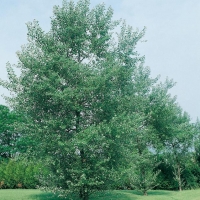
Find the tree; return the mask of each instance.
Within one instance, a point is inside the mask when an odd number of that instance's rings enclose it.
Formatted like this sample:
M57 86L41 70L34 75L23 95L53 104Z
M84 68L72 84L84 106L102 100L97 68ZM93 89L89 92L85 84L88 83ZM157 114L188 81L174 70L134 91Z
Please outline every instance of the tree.
M157 177L159 173L159 170L156 170L157 165L159 164L157 160L156 159L156 155L151 145L154 133L153 135L151 128L144 125L145 121L143 118L142 124L137 129L133 139L132 148L132 160L130 161L131 165L130 169L128 171L130 182L133 188L139 190L146 196L148 190L152 189L158 185L157 182Z
M27 24L28 30L28 44L24 46L21 51L17 53L19 60L18 66L21 70L21 75L17 78L11 65L7 65L9 81L1 81L1 84L12 92L13 96L7 99L11 106L25 116L26 122L19 125L21 133L33 138L35 142L34 153L38 158L42 158L51 172L44 180L47 186L54 191L58 190L64 194L69 192L78 194L81 199L87 200L92 192L101 189L107 188L115 173L121 166L124 160L126 152L131 143L130 139L133 134L130 130L140 125L126 122L134 119L133 106L129 101L133 96L133 76L137 66L143 59L138 56L134 49L137 43L144 34L144 30L140 32L134 30L124 22L112 21L113 12L111 8L106 9L103 3L90 10L88 0L79 0L76 5L73 1L68 2L64 1L62 7L55 6L49 33L44 33L37 21ZM115 36L112 30L121 23L121 32ZM138 95L136 94L132 103L136 100Z
M0 157L5 158L10 158L15 156L17 154L15 153L20 153L17 143L18 143L20 137L20 133L16 131L14 127L14 123L21 121L21 116L14 111L10 111L8 107L3 105L0 105Z
M145 67L141 64L134 72L133 79L133 90L134 92L131 97L132 103L129 107L131 115L139 116L132 120L131 119L130 125L132 133L131 142L128 159L130 168L125 170L128 174L130 185L134 188L141 191L145 195L147 195L147 191L157 186L157 177L160 171L155 169L158 164L156 157L157 149L159 146L160 142L158 138L158 134L155 128L152 123L155 119L154 115L156 111L154 108L158 108L163 101L166 96L166 92L170 87L172 85L167 82L163 85L157 83L159 77L154 79L150 77L150 72L149 68ZM157 95L162 93L164 95Z
M167 125L167 130L168 128L169 133L163 141L165 146L164 149L163 154L165 157L166 162L168 162L171 166L173 168L173 172L174 178L178 185L179 191L181 191L184 185L183 173L186 167L187 161L191 159L191 151L193 147L193 143L194 139L195 131L194 125L190 123L190 119L187 113L182 113L182 111L179 107L175 107L174 110L174 114L169 116L171 120L170 124Z
M156 177L158 174L159 168L156 167L158 164L156 157L157 156L165 155L168 163L170 159L173 168L174 178L178 184L181 191L183 181L182 174L182 167L184 167L186 158L189 158L189 152L192 148L194 135L194 127L190 122L190 118L186 113L182 114L182 110L178 105L175 98L172 98L168 91L174 85L173 81L167 79L164 83L157 83L157 79L150 79L150 72L144 68L139 68L134 78L135 83L134 85L137 90L136 94L139 94L137 103L132 104L137 106L137 111L143 118L138 129L134 135L133 144L132 144L134 155L132 171L132 184L138 189L143 191L143 194L147 194L147 190L156 186ZM166 156L165 152L168 152Z
M158 186L157 177L159 175L160 171L158 169L156 172L156 167L159 163L155 160L155 155L152 154L148 152L143 152L143 155L141 155L137 157L137 154L134 158L135 164L128 170L132 170L129 173L130 178L130 182L133 188L142 192L144 196L148 196L147 195L148 190L150 190Z

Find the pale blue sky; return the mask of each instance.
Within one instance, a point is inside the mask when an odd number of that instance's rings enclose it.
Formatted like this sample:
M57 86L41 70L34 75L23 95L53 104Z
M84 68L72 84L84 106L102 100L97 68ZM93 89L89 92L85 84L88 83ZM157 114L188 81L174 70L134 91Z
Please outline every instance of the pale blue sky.
M167 77L174 79L177 84L171 91L172 95L177 95L177 100L183 109L189 113L193 120L200 116L200 92L199 88L200 78L200 0L103 0L91 0L92 5L103 2L108 6L111 5L114 10L114 17L117 19L121 18L126 19L127 23L135 28L142 29L145 25L147 29L144 39L148 41L144 43L139 43L137 50L141 55L145 55L146 59L145 64L151 68L152 76L154 77L160 74L163 81ZM5 1L1 0L0 5L0 78L6 79L6 73L5 66L8 61L12 64L18 63L15 52L20 49L20 46L26 43L26 35L27 31L25 23L34 19L39 21L44 30L48 30L50 26L50 16L52 16L52 9L53 5L61 5L63 0L9 0ZM0 94L4 93L9 94L5 89L0 88ZM0 96L0 104L5 104L4 100Z

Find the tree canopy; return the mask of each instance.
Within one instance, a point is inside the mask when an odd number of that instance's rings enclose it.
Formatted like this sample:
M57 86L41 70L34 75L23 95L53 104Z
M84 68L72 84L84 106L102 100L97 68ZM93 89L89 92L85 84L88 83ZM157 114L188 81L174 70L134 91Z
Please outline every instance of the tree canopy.
M192 138L194 131L187 114L183 114L175 99L169 93L169 89L175 84L170 79L161 84L158 77L152 78L150 74L150 69L144 66L144 57L139 55L135 49L137 44L145 33L145 27L142 31L135 30L124 21L120 20L113 20L113 11L110 7L106 8L104 4L100 4L91 9L89 0L80 0L76 3L72 1L64 1L62 6L55 6L51 20L51 28L46 34L36 20L27 24L28 32L28 43L17 53L19 60L17 66L21 71L20 77L16 75L12 66L8 63L7 68L9 81L1 81L0 83L11 92L12 96L6 98L10 106L17 112L23 115L24 120L15 126L28 141L28 153L41 159L50 172L44 175L42 180L45 187L53 191L59 191L61 195L77 194L82 200L87 200L93 191L112 188L120 181L119 174L126 174L126 182L130 181L132 186L142 190L145 195L147 190L156 186L155 182L160 170L155 170L159 163L157 157L164 151L180 158L187 153L192 144ZM177 167L183 161L174 159L174 173L181 188L180 172L177 177ZM189 143L185 143L187 137ZM145 166L151 166L150 170Z

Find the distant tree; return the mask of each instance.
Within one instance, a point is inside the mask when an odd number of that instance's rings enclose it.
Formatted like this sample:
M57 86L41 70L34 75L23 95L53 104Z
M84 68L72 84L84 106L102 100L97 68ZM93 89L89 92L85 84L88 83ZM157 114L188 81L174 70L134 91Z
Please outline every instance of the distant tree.
M141 155L137 157L135 155L134 162L135 160L135 165L133 165L133 167L128 170L130 170L129 175L130 182L133 188L142 192L144 196L148 195L148 190L151 190L158 186L157 177L159 175L160 171L158 169L156 172L156 167L159 163L155 160L155 155L153 155L148 152L144 153L143 151L143 155Z
M159 164L156 158L156 155L154 151L151 147L150 143L150 139L152 136L150 129L143 127L145 126L140 126L136 133L132 145L133 149L132 154L132 161L130 162L132 166L130 167L129 172L129 179L132 187L140 191L146 196L148 191L152 189L158 185L157 181L157 177L159 173L159 170L156 170L157 165Z
M182 110L180 108L176 108L179 109L174 113L176 114L170 116L172 120L170 124L168 124L168 129L170 133L164 142L165 144L165 150L163 153L166 157L166 161L172 165L174 178L175 180L178 184L179 191L183 190L184 184L183 173L186 168L187 161L191 159L191 152L193 148L194 142L195 129L193 125L193 124L190 123L190 119L187 113L182 114Z
M158 185L157 178L160 171L156 169L159 163L157 160L157 154L162 145L161 139L160 138L162 133L158 129L156 125L159 121L158 115L166 115L166 108L167 106L166 101L170 99L171 101L171 97L167 93L169 89L173 86L173 82L167 80L163 83L165 84L157 83L158 77L153 80L150 76L150 70L142 66L138 67L133 76L134 86L134 94L131 99L135 101L130 108L132 108L132 114L140 116L138 118L131 121L132 125L137 122L138 126L131 126L136 129L132 130L133 135L132 136L129 159L132 157L130 163L128 171L129 181L132 187L138 190L142 191L143 194L146 195L148 190L152 189Z
M143 116L143 120L135 134L133 142L134 152L134 157L133 162L135 165L135 173L137 170L137 175L135 175L135 185L146 194L148 189L158 186L156 176L158 175L159 169L158 164L161 160L157 161L156 156L160 157L162 154L170 163L173 170L172 174L181 191L184 179L182 175L183 169L185 166L187 158L190 159L190 152L193 146L193 142L195 131L193 124L190 121L189 115L186 113L182 113L181 109L176 102L176 99L171 97L168 90L174 85L173 81L167 79L164 83L156 83L158 79L149 79L150 75L149 72L143 70L141 74L137 80L137 88L143 88L138 93L140 94L139 108L140 116ZM145 172L148 177L149 178L145 178Z

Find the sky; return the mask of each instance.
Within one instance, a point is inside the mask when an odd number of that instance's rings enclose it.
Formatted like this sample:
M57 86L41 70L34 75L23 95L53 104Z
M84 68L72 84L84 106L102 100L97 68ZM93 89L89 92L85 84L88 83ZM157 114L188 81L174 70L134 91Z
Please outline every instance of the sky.
M111 6L114 10L114 19L125 19L127 23L135 29L141 30L146 27L146 33L143 39L148 41L139 43L136 49L141 55L145 55L145 65L150 67L152 77L161 76L161 82L167 78L175 80L176 84L170 92L173 96L177 96L177 101L184 111L188 112L191 117L192 121L196 121L196 117L200 117L200 88L200 22L200 0L110 0L90 0L92 7L100 3L104 2L106 6ZM20 50L22 45L27 43L27 32L26 23L31 22L35 19L38 20L43 30L48 31L50 27L50 18L52 15L52 9L54 5L62 5L62 0L0 0L0 79L7 80L6 63L17 64L18 60L16 55L16 51ZM9 95L9 92L0 86L0 94ZM0 104L6 104L2 96L0 97Z

